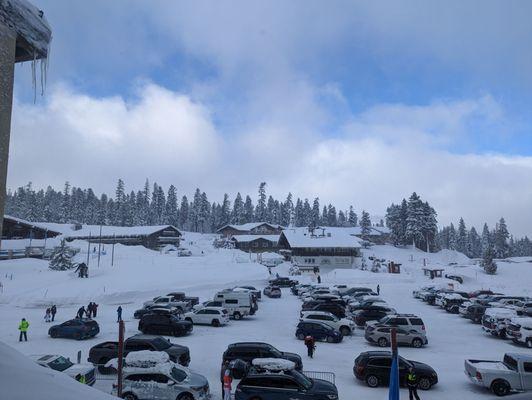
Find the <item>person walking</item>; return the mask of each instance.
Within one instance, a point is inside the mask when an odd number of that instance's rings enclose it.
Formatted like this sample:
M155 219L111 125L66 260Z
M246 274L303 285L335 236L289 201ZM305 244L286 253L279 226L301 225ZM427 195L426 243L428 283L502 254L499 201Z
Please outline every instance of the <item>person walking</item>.
M122 308L120 305L117 309L117 322L118 322L122 321Z
M380 295L380 285L378 284L376 289L377 295Z
M82 306L78 309L77 313L76 318L81 319L85 316L87 312L86 311L84 306Z
M51 310L52 309L48 308L46 310L44 319L46 323L52 322L51 321Z
M92 311L92 312L94 319L97 315L97 312L98 304L97 304L93 302Z
M307 335L304 340L304 343L307 348L307 353L310 358L313 358L314 353L316 348L315 344L315 340L312 335Z
M223 382L224 395L223 400L231 400L232 382L232 378L231 373L229 368L227 368L224 373Z
M409 400L420 400L420 398L417 392L418 383L418 379L412 367L410 367L407 374L406 379L407 386L409 391Z
M29 322L24 318L22 318L18 328L20 332L19 335L19 342L22 342L22 339L27 342L27 333L29 326Z
M90 302L89 303L86 308L87 316L89 318L93 317L92 316L92 312L93 308L92 304L94 303Z
M56 313L57 313L57 308L55 304L53 306L52 304L51 311L51 321L54 322Z

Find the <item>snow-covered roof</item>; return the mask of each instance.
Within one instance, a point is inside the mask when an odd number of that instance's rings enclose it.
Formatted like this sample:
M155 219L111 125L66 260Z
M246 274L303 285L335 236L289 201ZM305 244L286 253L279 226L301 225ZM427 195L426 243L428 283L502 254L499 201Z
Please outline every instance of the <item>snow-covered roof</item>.
M305 228L289 228L282 231L282 236L284 236L288 242L291 248L361 248L360 240L356 236L352 235L349 228L335 228L325 227L315 228L313 236L309 228L303 227Z
M233 235L230 239L236 242L250 242L256 240L260 238L273 242L277 243L279 239L280 235Z
M231 224L225 225L218 229L217 232L219 232L224 229L229 228L231 228L240 231L249 231L253 229L262 225L267 225L273 229L283 229L282 225L268 223L266 222L251 222L253 223L237 224Z
M494 307L486 309L485 314L487 316L499 318L511 318L517 316L517 315L516 311L511 309L498 307Z
M178 236L182 236L178 229L170 225L137 226L126 227L103 225L101 228L101 237L111 237L115 236L120 237L129 237L148 236L152 234L169 228L174 229L178 232ZM78 238L99 237L100 235L100 225L82 225L80 229L76 230L74 224L62 224L58 223L38 222L37 225L53 231L60 232L64 237L74 239Z
M31 228L35 228L43 230L47 230L53 233L59 234L62 233L60 230L52 229L44 224L39 223L37 222L33 222L20 218L5 214L4 215L4 220L6 220L14 222L18 224L27 226Z

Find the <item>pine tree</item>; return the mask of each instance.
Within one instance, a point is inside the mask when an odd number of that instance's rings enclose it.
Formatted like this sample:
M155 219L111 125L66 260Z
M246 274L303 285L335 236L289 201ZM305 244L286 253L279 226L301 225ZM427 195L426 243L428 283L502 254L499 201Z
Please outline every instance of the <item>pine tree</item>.
M468 251L467 255L473 258L477 258L481 256L482 252L481 240L475 228L473 227L472 227L469 232L468 237Z
M60 270L60 271L72 269L74 265L72 261L73 253L71 249L67 247L64 239L60 241L60 245L53 250L49 264L49 268L53 270Z
M188 219L189 215L189 203L186 195L185 194L182 198L180 207L179 218L179 222L178 226L180 229L187 230L189 229L189 223Z
M238 192L236 196L235 200L233 204L233 209L231 215L231 223L236 224L243 224L244 222L244 204L240 192Z
M303 213L303 203L302 201L299 197L296 202L296 205L294 209L294 223L296 227L300 227L305 226L305 221Z
M348 222L349 226L357 226L358 222L358 218L357 215L354 210L353 206L352 205L349 207L348 218Z
M494 250L496 258L505 258L509 256L509 243L508 245L509 233L504 218L501 218L496 226L494 237Z
M179 223L178 207L177 200L177 191L174 185L170 185L168 192L166 204L165 216L164 221L165 224L169 224L177 227Z
M360 223L362 239L367 240L371 232L371 225L372 227L370 216L365 210L363 210L361 216Z
M290 225L290 223L294 209L293 201L292 198L292 194L289 192L285 201L282 206L282 211L281 215L280 222L281 225L286 227Z
M336 208L330 204L329 204L327 208L327 225L331 227L336 227L338 224L337 217Z
M262 182L259 187L259 191L258 192L259 194L258 201L255 213L255 217L257 222L262 222L266 220L266 186L266 182Z
M496 274L497 270L497 265L494 260L495 254L494 250L492 246L489 246L486 251L483 255L482 266L483 267L486 274L492 275Z
M418 195L414 192L411 196L408 201L408 212L406 230L406 236L411 242L414 248L420 240L423 240L423 227L424 207L423 203Z
M231 206L228 194L224 194L223 203L222 201L221 210L220 223L220 227L229 224L231 219Z
M61 218L59 222L63 223L67 223L69 220L71 211L70 196L70 183L67 181L65 184L62 198L61 209Z
M456 250L456 238L457 234L454 226L452 222L449 228L449 240L448 238L449 247L447 247L451 250Z
M485 223L483 227L483 229L481 239L481 250L482 254L486 253L487 250L491 247L492 243L491 236L487 223Z
M347 222L347 220L345 214L341 209L338 213L338 225L342 227L346 226Z
M467 252L467 230L463 218L460 218L459 222L457 235L456 240L456 250L459 252L466 254Z
M302 211L303 215L303 226L307 226L307 227L312 225L312 210L310 206L309 200L306 198L304 199Z
M320 225L320 208L319 199L317 196L313 201L312 211L311 226L315 227Z
M244 223L248 223L253 222L255 218L254 213L254 209L252 201L250 196L248 195L247 194L246 199L244 205Z

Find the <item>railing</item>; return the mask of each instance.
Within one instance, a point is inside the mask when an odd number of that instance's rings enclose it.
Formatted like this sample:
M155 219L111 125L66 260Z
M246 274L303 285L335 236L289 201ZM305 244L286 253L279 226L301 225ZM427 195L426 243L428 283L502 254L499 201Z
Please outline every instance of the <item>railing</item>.
M331 372L311 371L303 371L303 374L309 378L314 379L318 379L327 381L333 384L335 384L335 374Z

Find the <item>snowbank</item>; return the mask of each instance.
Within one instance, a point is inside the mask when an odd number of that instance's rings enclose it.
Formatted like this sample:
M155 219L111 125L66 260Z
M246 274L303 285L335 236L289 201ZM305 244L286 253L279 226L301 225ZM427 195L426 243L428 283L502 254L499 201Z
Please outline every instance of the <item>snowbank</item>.
M8 400L35 400L39 399L54 400L70 400L74 399L93 400L112 400L116 398L91 387L80 383L74 380L66 374L59 372L40 366L8 345L0 341L0 384L1 398Z

